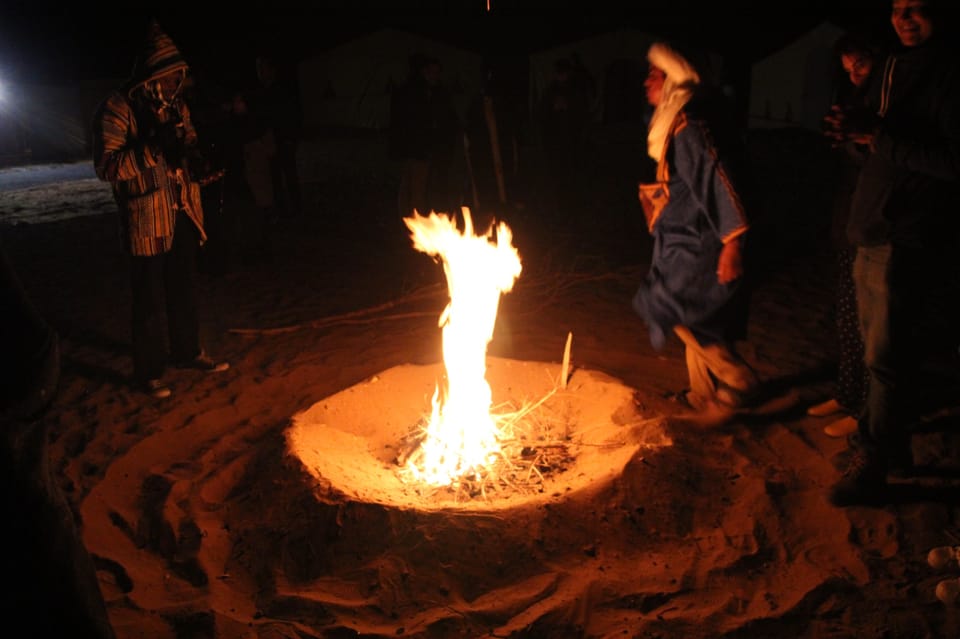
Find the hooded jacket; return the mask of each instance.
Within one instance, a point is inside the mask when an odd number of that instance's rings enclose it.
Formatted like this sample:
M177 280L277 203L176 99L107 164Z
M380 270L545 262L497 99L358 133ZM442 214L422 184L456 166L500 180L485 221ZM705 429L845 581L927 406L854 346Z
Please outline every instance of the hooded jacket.
M929 249L941 246L955 251L960 223L955 208L960 195L960 67L955 60L956 52L943 44L932 41L925 45L905 50L891 59L882 89L885 111L875 134L873 146L860 173L853 196L847 232L851 243L857 246L874 246L888 243L918 249Z
M127 249L135 256L151 256L165 253L172 248L177 212L183 210L198 229L201 243L206 240L199 184L193 180L185 166L173 158L185 155L185 150L196 144L196 135L187 105L182 99L174 98L171 103L162 105L148 99L146 88L149 83L171 72L188 70L187 65L174 43L156 22L151 22L144 50L135 63L133 73L127 85L111 93L100 106L94 120L93 145L93 162L98 177L111 183L120 214L121 235ZM176 135L156 136L158 130L174 131Z

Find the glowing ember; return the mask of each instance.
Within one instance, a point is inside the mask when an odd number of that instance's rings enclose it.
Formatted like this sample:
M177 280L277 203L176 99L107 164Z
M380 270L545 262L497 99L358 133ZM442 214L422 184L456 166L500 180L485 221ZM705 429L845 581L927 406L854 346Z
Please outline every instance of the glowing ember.
M433 485L446 485L465 475L479 474L499 450L496 425L490 410L492 398L490 387L485 377L487 347L492 337L501 293L509 292L521 270L519 255L511 243L513 233L503 221L496 226L496 242L493 241L493 226L483 235L475 235L469 208L463 207L464 231L460 232L452 215L432 213L425 217L416 212L403 220L411 232L415 249L442 259L450 300L438 320L442 331L443 360L446 373L446 389L438 385L434 394L432 413L421 448L422 454L408 460L407 467L415 477Z

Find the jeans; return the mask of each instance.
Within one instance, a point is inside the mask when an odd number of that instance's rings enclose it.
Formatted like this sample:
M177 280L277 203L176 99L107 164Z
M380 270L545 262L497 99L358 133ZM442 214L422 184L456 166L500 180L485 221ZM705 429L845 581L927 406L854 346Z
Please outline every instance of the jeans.
M916 262L908 252L902 252L888 244L874 247L858 247L853 272L856 289L858 311L865 350L865 362L869 371L869 385L865 407L859 419L859 432L862 445L867 451L894 465L910 454L910 438L908 428L910 333L910 323L916 317L918 282L912 275L916 274Z

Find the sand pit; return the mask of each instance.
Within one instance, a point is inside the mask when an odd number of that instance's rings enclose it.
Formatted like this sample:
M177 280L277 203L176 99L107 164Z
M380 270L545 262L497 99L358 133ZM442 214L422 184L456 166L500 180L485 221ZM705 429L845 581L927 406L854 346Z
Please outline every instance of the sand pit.
M431 396L444 371L441 365L395 367L321 401L294 417L287 434L291 454L300 458L305 469L325 488L318 496L321 501L346 500L375 503L400 509L502 512L523 506L561 500L580 491L599 488L621 474L626 463L641 449L669 444L661 428L639 416L633 403L633 390L613 378L587 370L575 371L565 389L559 385L560 366L550 363L488 358L488 379L494 394L494 414L526 413L511 431L511 441L503 443L509 476L492 477L476 495L455 487L432 487L405 475L397 462L413 429L430 411Z

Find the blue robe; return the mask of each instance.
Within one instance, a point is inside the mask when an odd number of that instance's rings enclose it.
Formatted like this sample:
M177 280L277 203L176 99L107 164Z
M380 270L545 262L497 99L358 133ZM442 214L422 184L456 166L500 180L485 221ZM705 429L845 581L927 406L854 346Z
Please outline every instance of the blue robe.
M744 242L748 225L742 202L731 178L730 169L719 151L706 121L685 108L677 116L665 146L664 156L658 166L658 183L668 200L659 213L648 216L648 227L655 240L650 268L633 299L633 308L648 324L652 345L659 350L665 344L666 336L677 325L687 326L702 344L728 343L745 335L746 305L742 277L728 284L718 283L717 268L720 252L725 241Z

